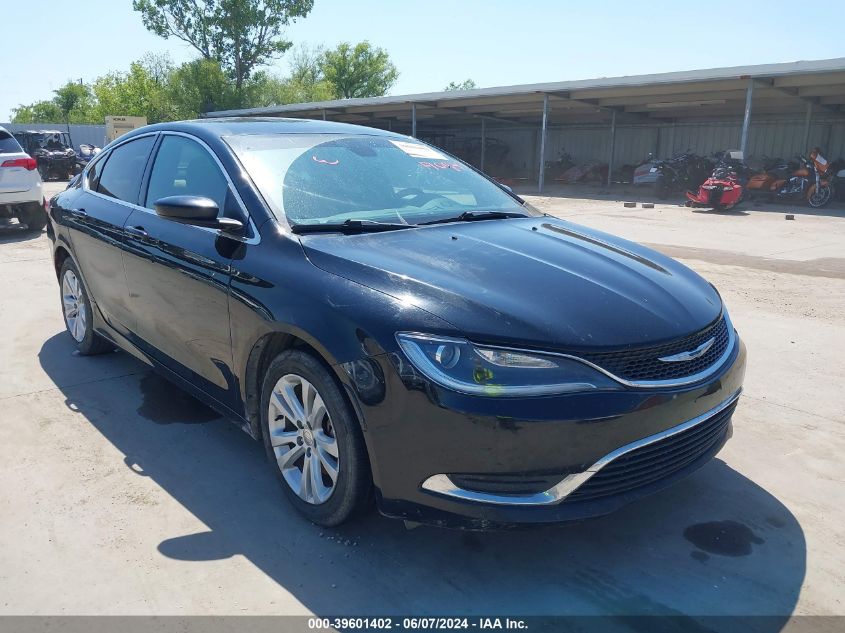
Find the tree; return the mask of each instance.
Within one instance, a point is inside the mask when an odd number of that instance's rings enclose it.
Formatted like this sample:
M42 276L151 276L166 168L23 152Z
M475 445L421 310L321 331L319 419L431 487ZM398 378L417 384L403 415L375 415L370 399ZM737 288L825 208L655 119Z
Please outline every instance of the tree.
M90 109L92 100L89 88L83 84L70 81L58 89L53 91L55 95L53 100L63 115L63 120L66 124L70 124L70 116L73 111L82 111Z
M12 115L11 122L20 124L39 123L58 123L63 121L63 116L60 108L51 100L43 100L27 105L22 104L12 110Z
M151 123L176 119L176 112L168 97L167 84L164 77L157 76L146 63L148 59L131 63L129 72L111 72L96 79L92 88L97 101L97 109L101 122L106 115L143 116Z
M133 8L141 14L144 27L166 39L173 36L193 46L205 59L217 61L234 80L236 88L239 92L255 69L288 50L292 43L282 38L282 28L297 18L306 16L312 8L314 0L133 0Z
M450 82L444 89L444 91L468 90L477 88L476 83L471 79L467 79L460 83L454 82Z
M87 123L102 122L97 120L93 96L89 86L72 81L68 81L65 85L54 91L54 97L50 100L38 101L28 105L21 105L13 110L12 122L19 123Z
M167 98L173 109L173 116L177 119L189 119L198 117L202 113L241 107L240 97L236 92L232 81L216 60L198 59L183 64L171 72L167 79Z
M340 43L335 49L325 52L322 65L323 74L338 98L352 98L378 96L384 95L395 83L399 74L385 50L372 46L369 42L365 41L352 46L349 42Z

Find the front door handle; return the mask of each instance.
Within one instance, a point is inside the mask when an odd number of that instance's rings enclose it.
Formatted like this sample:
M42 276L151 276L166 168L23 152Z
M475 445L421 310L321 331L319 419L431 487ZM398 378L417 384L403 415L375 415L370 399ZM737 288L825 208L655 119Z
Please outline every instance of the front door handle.
M147 237L148 235L147 231L141 226L131 226L125 228L126 233L133 236L140 237Z
M74 209L76 208L67 209L69 214L77 218L85 218L88 214L84 208Z

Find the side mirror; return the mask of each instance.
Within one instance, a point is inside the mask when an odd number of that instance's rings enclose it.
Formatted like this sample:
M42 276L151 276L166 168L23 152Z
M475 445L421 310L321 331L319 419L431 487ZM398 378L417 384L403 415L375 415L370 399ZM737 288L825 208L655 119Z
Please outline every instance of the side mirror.
M216 203L209 198L198 196L177 195L159 199L154 204L155 211L160 217L185 224L219 229L225 232L236 233L243 229L243 223L233 218L219 217L219 209Z

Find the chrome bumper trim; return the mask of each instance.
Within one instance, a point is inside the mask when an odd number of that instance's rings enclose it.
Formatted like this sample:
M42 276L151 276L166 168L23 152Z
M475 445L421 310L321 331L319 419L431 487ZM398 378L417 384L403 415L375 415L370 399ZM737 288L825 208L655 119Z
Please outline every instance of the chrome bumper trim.
M706 421L734 404L743 390L739 389L727 399L712 409L694 418L674 427L630 443L607 454L583 472L570 474L550 489L543 492L525 495L512 495L485 493L463 489L454 484L447 474L436 474L426 479L422 484L422 489L440 495L477 503L516 506L534 506L553 505L561 502L603 468L619 457L637 449L680 433Z

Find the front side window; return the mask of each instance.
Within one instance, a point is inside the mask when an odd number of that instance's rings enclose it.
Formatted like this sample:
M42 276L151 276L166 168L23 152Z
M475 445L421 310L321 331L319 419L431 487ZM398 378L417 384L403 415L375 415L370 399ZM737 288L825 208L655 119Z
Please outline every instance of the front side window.
M228 183L217 164L207 150L198 143L185 137L168 135L163 138L151 172L145 206L153 210L155 202L161 198L178 195L200 196L212 199L222 211L226 209L228 189Z
M361 135L313 134L234 135L225 139L235 152L262 194L277 215L284 214L292 224L314 224L361 220L415 224L451 217L469 211L529 212L519 202L475 171L437 149L412 139Z
M138 202L141 181L148 157L154 142L154 136L146 136L123 144L111 150L102 169L97 185L97 191L105 195L134 204Z

